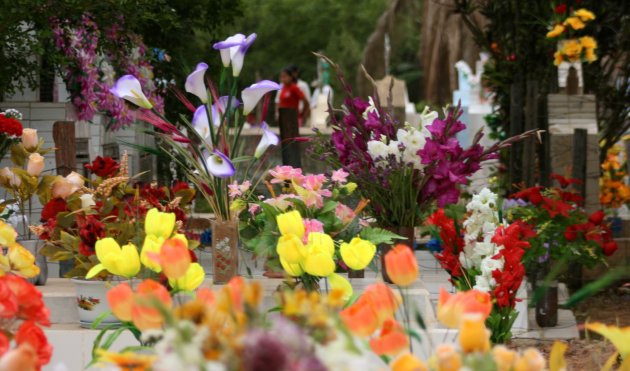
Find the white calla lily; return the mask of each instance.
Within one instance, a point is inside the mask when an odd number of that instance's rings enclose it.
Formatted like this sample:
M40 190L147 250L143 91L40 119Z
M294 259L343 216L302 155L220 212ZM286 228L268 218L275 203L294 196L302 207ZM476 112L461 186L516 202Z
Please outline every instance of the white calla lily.
M207 158L206 163L208 171L214 176L220 178L228 178L234 175L235 171L234 165L228 157L222 153L216 150L214 150L212 154Z
M273 81L267 80L263 80L259 82L254 84L253 84L242 91L241 96L243 103L243 114L248 115L255 107L261 98L266 94L271 91L280 90L281 86Z
M245 35L239 33L229 37L225 40L214 44L213 48L220 51L220 53L223 65L226 68L230 66L232 58L240 47L245 41L246 39Z
M204 104L208 101L208 94L204 79L206 70L208 69L208 64L201 62L196 67L194 71L188 75L185 84L185 88L186 92L196 95Z
M192 125L196 132L204 139L210 138L210 127L208 119L207 110L206 105L200 105L195 111L192 120Z
M115 85L110 90L110 92L119 98L124 99L142 108L151 109L152 105L144 94L140 83L138 79L132 75L124 75L116 81Z
M264 121L262 124L263 134L254 154L255 158L260 158L270 146L274 145L278 145L280 141L278 136L274 132L270 130L267 124Z
M244 41L237 49L236 51L231 57L233 76L238 77L242 69L246 52L256 39L257 35L254 33L248 36Z

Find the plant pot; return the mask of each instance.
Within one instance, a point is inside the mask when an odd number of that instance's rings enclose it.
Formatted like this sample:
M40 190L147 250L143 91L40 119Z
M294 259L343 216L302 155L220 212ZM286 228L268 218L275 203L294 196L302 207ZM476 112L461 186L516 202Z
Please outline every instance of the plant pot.
M18 243L28 250L35 258L35 264L40 268L40 273L36 276L28 279L29 282L35 285L39 286L43 286L46 284L48 276L48 269L47 260L45 256L39 253L43 245L43 241L36 239L29 239L18 241Z
M232 278L238 274L238 245L239 241L238 228L238 221L222 221L214 220L212 223L212 248L213 270L213 282L216 284L225 284Z
M548 285L535 306L535 311L536 323L541 327L556 327L558 320L558 281L551 281ZM544 281L539 281L536 285L537 288L541 288L545 286Z
M384 227L384 229L397 234L405 238L403 240L399 240L394 244L401 244L409 246L413 250L415 239L415 227L410 227L399 226L395 227ZM385 255L392 249L393 245L381 244L379 248L381 264L381 271L383 280L388 283L393 283L389 277L387 273L385 262Z
M76 299L80 322L80 326L84 328L91 328L94 321L104 313L110 311L106 295L111 288L123 282L131 282L127 280L111 281L89 280L79 277L71 278L76 287ZM114 316L110 314L101 321L99 328L114 324L120 324L120 321Z

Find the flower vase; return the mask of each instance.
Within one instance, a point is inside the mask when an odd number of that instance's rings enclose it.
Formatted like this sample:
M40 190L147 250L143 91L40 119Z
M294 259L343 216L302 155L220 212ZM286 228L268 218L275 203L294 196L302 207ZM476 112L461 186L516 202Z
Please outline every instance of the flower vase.
M398 226L394 227L384 227L384 229L404 237L404 239L398 241L394 244L401 244L409 246L413 250L415 239L415 227ZM383 280L388 283L393 283L388 274L387 273L385 262L385 255L392 249L392 245L385 244L381 244L379 248L381 264L381 271Z
M238 221L234 220L222 221L224 220L214 220L212 223L212 248L213 270L213 282L216 284L225 284L238 273L238 245L239 241L238 228Z
M39 253L42 247L43 241L36 239L27 239L18 241L18 243L26 249L34 256L35 260L35 265L40 268L40 273L36 276L28 279L30 283L39 286L43 286L46 284L48 276L48 266L46 257Z
M536 323L541 327L556 327L558 320L558 281L553 281L546 283L543 281L538 281L536 284L536 288L544 289L544 291L537 302L535 308L535 313Z
M89 280L82 277L75 277L71 279L76 287L76 300L79 316L80 326L84 328L92 328L93 323L97 318L102 317L103 313L110 312L111 310L108 304L107 297L107 292L113 287L123 282L130 282L127 280L114 280L110 281L94 280ZM120 322L113 314L109 314L101 321L98 327L101 328L111 325L119 324Z

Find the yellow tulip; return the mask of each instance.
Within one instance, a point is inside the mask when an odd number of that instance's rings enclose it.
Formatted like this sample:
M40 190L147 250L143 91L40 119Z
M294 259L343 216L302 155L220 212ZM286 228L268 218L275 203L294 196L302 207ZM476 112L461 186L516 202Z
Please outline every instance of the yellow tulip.
M440 371L459 371L462 366L462 360L460 355L452 344L441 344L436 347L435 355L437 366L436 368Z
M13 227L3 221L0 221L0 246L4 247L8 247L13 245L16 241L17 233Z
M188 240L186 236L183 234L177 233L173 235L172 238L174 238L182 240L187 248L189 247Z
M353 290L352 286L348 280L339 274L334 273L327 277L329 283L332 290L338 290L342 292L341 296L343 301L346 302L351 298L353 294Z
M291 234L287 234L280 237L276 248L278 255L288 263L293 264L298 264L302 262L304 258L306 253L306 249L303 244L301 238L295 235Z
M523 353L523 354L516 362L516 364L513 370L516 371L540 371L545 370L546 364L545 358L542 355L537 349L533 348L527 348Z
M166 213L158 211L158 209L154 208L149 210L146 216L145 221L145 231L146 235L152 235L166 239L170 237L173 232L175 225L176 218L174 213Z
M392 371L428 371L427 365L410 353L406 353L394 360L390 365Z
M35 264L35 257L26 249L17 243L10 246L7 255L11 269L11 271L23 277L29 278L37 276L41 270Z
M284 213L277 216L276 219L280 233L284 236L285 235L294 235L301 239L304 237L305 229L301 215L298 211L294 210L289 212Z
M335 251L334 241L333 241L332 237L327 234L319 232L310 232L308 238L308 242L307 249L312 247L317 246L323 250L326 251L332 256L334 255Z
M205 278L205 273L203 267L198 263L192 263L187 271L184 276L174 280L169 280L169 284L176 290L181 291L193 291L202 284Z
M552 348L549 358L550 363L549 367L550 371L562 371L567 369L566 361L565 357L565 353L568 347L567 344L559 341L555 341Z
M586 22L587 21L594 20L595 18L595 14L590 11L586 9L582 8L577 10L574 12L574 15L580 18L581 20Z
M562 34L565 30L565 26L560 24L556 24L553 29L546 34L546 37L549 38L554 38Z
M309 246L304 265L304 270L309 274L316 276L325 277L331 275L335 270L335 263L332 256L326 246L318 244Z
M303 268L302 268L301 264L293 264L289 263L284 259L280 256L280 261L281 265L285 271L288 275L293 277L297 277L301 276L304 272Z
M462 316L460 324L459 341L462 351L466 353L479 352L486 353L490 348L489 333L485 326L485 320L483 315L476 313L472 314L466 314Z
M140 258L136 246L130 243L121 247L113 238L107 237L96 242L95 248L97 257L100 263L95 266L87 273L86 278L89 279L106 269L111 274L129 278L134 277L140 270Z
M342 243L340 247L340 254L345 264L353 270L358 270L365 269L373 259L376 251L376 246L369 241L356 237L348 243Z
M158 260L152 257L159 255L162 246L165 240L164 238L153 235L146 234L148 235L145 238L140 256L140 260L143 265L148 268L157 273L160 273L162 270L161 266Z
M587 329L598 333L610 341L615 347L621 356L624 359L630 355L630 326L626 327L620 328L616 326L608 326L602 323L590 323L586 325Z

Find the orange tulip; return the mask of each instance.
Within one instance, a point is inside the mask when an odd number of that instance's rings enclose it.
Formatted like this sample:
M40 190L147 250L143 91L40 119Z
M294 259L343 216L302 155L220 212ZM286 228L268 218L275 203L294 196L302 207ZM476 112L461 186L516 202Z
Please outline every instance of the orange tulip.
M209 306L215 305L214 304L216 300L214 292L208 288L204 287L197 290L196 295L197 300L198 300Z
M460 355L452 344L442 344L437 346L435 352L437 363L437 369L440 371L459 371L462 366L462 360Z
M388 318L393 318L401 300L387 284L380 282L368 286L365 290L363 294L359 299L359 301L364 300L369 301L378 316L379 324L381 324Z
M390 367L392 371L428 371L427 365L410 353L406 353L399 357L391 363Z
M240 311L243 309L243 293L245 289L246 283L243 277L237 276L230 280L224 288L227 292L231 302L231 306L236 309Z
M172 238L165 241L161 248L159 255L159 260L164 274L171 280L175 280L184 276L188 270L191 264L191 258L189 250L186 244L182 239L176 238Z
M397 286L410 286L418 277L419 271L417 262L414 254L411 248L402 244L398 244L385 255L385 267L390 278Z
M361 337L366 337L371 335L375 332L379 325L377 314L372 304L367 300L361 300L361 297L358 301L341 311L340 316L350 331L354 334Z
M471 313L478 313L482 315L485 320L489 315L492 309L492 302L489 294L478 290L471 290L457 293L452 295L441 287L437 310L437 319L449 328L458 328L460 320L464 314Z
M132 309L132 317L134 325L142 331L150 329L158 329L162 326L164 319L156 306L161 305L169 309L172 305L172 300L167 290L164 286L157 282L149 279L142 282L137 289L134 302Z
M485 328L485 319L482 314L476 313L464 314L461 319L459 331L459 341L462 351L466 353L479 352L485 353L489 351L490 347L489 331Z
M370 345L373 351L378 355L382 355L395 356L409 347L409 340L403 327L394 319L390 318L384 322L379 336L370 340Z
M132 321L133 292L130 286L126 283L122 283L110 289L107 293L107 300L112 311L115 316L122 321L127 322Z

